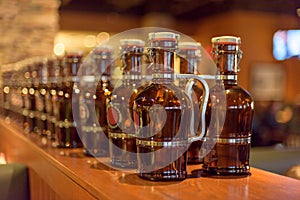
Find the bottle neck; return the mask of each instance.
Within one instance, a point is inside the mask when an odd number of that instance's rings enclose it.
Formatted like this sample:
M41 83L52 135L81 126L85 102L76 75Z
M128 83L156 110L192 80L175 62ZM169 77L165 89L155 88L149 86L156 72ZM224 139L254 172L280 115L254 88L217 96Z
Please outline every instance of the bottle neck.
M108 59L102 59L104 58L98 59L95 60L96 66L96 74L98 74L102 76L110 76L111 72L112 59L109 57L106 58Z
M81 58L81 56L75 57L77 56L67 56L65 59L65 61L62 67L63 67L62 76L63 74L63 82L64 82L68 85L75 81L74 79L76 78L78 70L79 70L81 63L82 56Z
M201 61L201 53L199 48L191 47L185 47L181 45L179 48L178 55L180 59L180 73L183 74L197 74L197 71Z
M222 82L225 86L228 85L238 85L238 79L237 74L222 74L218 75L218 80L222 81Z
M223 74L225 75L238 74L238 55L229 53L225 53L223 54L219 54L216 59L215 61L218 69L219 69L221 75Z
M174 67L175 57L176 55L174 51L170 50L160 49L155 49L155 48L149 51L151 51L151 58L153 62L153 70L152 79L154 83L173 83L174 81Z
M180 58L180 73L183 74L196 74L197 72L197 67L199 66L199 62L200 63L198 58L191 58L185 57L187 58Z
M124 66L123 67L123 84L136 84L141 82L141 68L143 63L142 56L143 56L142 52L130 52L128 53L124 53L122 57Z
M221 45L219 46L213 50L213 58L217 66L218 71L219 79L222 80L225 85L237 85L238 81L238 74L239 68L238 64L240 59L240 53L238 45Z

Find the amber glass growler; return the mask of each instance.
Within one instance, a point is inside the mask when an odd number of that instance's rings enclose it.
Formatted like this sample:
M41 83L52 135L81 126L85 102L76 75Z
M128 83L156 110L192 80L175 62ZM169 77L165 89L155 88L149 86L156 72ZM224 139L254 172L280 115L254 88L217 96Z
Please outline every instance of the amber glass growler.
M37 68L38 76L38 80L39 82L38 87L36 91L36 97L35 102L36 100L36 104L37 122L37 130L39 135L43 136L47 136L47 126L46 107L46 99L47 87L48 71L48 67L49 63L47 58L43 58L39 61L38 70Z
M30 60L28 63L28 71L30 74L30 79L28 87L28 98L25 103L25 107L28 108L28 113L27 117L28 121L28 126L30 131L28 132L32 132L37 133L37 129L36 110L35 112L36 104L36 100L35 96L36 92L36 88L38 84L36 67L36 63L34 60Z
M253 111L254 107L251 95L244 89L238 85L238 74L239 68L238 64L241 58L242 53L240 49L241 41L239 37L230 36L212 37L212 52L213 58L217 66L219 72L217 82L224 85L226 101L225 116L224 126L221 129L220 134L217 134L218 137L210 137L210 133L207 133L206 142L216 142L212 149L204 158L204 164L203 166L204 170L212 174L219 175L245 175L249 174L249 160Z
M56 127L57 147L62 148L73 148L82 147L82 143L77 131L73 118L72 103L73 86L77 83L75 78L79 69L84 54L80 51L76 51L74 52L70 52L66 53L62 65L62 82L57 89L57 95L55 100L54 113L56 117Z
M198 68L200 64L201 60L201 44L196 42L179 42L178 54L180 59L180 74L199 74ZM201 148L203 141L199 140L192 143L189 148L187 154L187 160L188 164L196 164L203 163L203 156L201 152ZM199 109L202 110L201 108L204 99L203 94L204 90L201 82L195 80L192 89L194 93L193 97L193 101L194 109L195 114L199 113ZM187 80L179 80L180 87L185 88ZM202 124L195 124L195 130L202 131Z
M152 83L139 93L135 99L133 105L133 113L134 121L137 127L137 145L138 165L139 177L150 180L160 181L184 180L187 176L186 165L187 159L186 154L188 135L190 116L190 103L186 94L179 87L174 84L174 68L176 53L178 46L179 35L171 32L154 32L149 34L149 45L148 50L149 56L152 61Z
M131 168L136 168L137 164L136 147L136 139L134 121L133 123L131 106L133 100L142 88L141 85L141 70L143 62L144 47L145 43L144 41L137 39L122 39L120 42L121 46L120 46L123 76L122 77L122 84L118 87L115 88L107 104L107 117L109 126L110 154L111 164L118 167Z
M93 50L90 55L89 58L91 62L87 61L84 62L81 68L80 76L80 87L74 90L74 94L78 96L79 101L73 98L73 106L74 103L79 105L79 113L74 115L79 115L80 119L78 125L81 132L81 136L84 146L84 153L86 156L103 157L109 157L108 136L108 126L106 118L106 102L110 95L113 88L110 80L111 78L111 69L113 62L113 54L114 50L112 46L106 45L100 45ZM78 91L83 95L77 95Z
M33 128L33 132L38 134L41 135L40 132L38 125L39 117L39 113L36 108L38 107L36 106L37 102L36 99L37 101L38 91L39 83L38 74L38 70L40 66L39 60L35 59L34 58L30 64L30 68L32 83L31 87L32 86L29 90L30 97L31 101L32 109L31 116L33 116L34 124Z
M22 90L23 108L23 131L26 133L31 133L33 130L35 120L33 118L31 114L32 110L33 110L33 106L31 102L31 96L29 92L30 90L32 94L33 93L31 88L31 84L32 82L30 70L29 63L24 63L24 65L22 69L23 79L24 81Z
M9 118L9 112L10 106L9 107L10 90L11 83L10 72L8 71L4 71L6 72L2 72L3 88L3 117L8 120Z
M56 119L54 115L55 102L57 93L57 89L58 83L57 85L58 79L59 73L59 68L60 70L62 58L56 57L52 57L48 59L48 63L47 74L48 76L46 82L45 106L46 114L46 127L47 127L46 131L46 135L53 141L53 145L55 145L55 129Z

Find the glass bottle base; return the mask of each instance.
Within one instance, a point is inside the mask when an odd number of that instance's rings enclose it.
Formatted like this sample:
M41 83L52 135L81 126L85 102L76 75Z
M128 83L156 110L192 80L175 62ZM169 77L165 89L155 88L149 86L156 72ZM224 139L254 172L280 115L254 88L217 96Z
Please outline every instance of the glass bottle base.
M187 177L187 172L169 171L160 172L154 171L156 172L143 173L139 173L138 175L140 178L152 181L181 181L186 179Z
M126 168L135 169L137 168L137 160L133 161L123 160L116 159L112 159L111 162L112 165L116 167L122 168Z
M203 156L201 155L203 154L201 149L203 142L204 141L196 141L192 143L189 148L187 152L187 164L190 165L199 164L203 164L204 160Z
M251 175L250 171L250 167L248 166L238 168L238 167L219 168L212 167L208 167L208 166L204 164L202 167L204 172L208 175L217 176L247 176Z

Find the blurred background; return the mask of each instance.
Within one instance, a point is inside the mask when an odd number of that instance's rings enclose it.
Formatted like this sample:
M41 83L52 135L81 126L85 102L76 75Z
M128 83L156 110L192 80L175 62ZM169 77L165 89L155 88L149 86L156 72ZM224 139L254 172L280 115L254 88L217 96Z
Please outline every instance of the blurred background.
M300 147L300 82L299 78L300 70L300 0L294 0L189 0L134 0L128 1L117 0L0 0L0 65L15 62L33 56L47 56L53 54L59 55L66 51L82 49L87 53L98 44L117 33L130 29L148 26L170 28L190 36L200 43L209 53L211 44L210 40L213 36L222 35L236 35L242 38L243 57L240 65L239 84L250 92L255 100L255 117L253 125L253 146L268 146L280 144L292 147Z

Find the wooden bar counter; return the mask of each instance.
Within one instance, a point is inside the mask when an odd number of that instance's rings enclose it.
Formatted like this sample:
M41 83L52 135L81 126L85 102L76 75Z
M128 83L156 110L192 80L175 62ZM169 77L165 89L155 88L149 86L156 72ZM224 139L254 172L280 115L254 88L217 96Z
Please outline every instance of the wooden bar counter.
M141 179L134 173L118 171L110 168L93 158L85 157L82 153L82 149L58 149L46 144L47 140L42 141L41 137L33 134L25 135L14 124L8 124L0 119L0 152L5 153L8 163L19 162L26 164L29 168L31 199L80 199L120 199L124 200L143 199L153 199L157 200L168 199L253 199L268 199L272 200L277 199L300 199L300 181L295 179L290 178L254 168L251 168L251 176L240 178L217 178L207 177L189 178L180 182L153 182ZM200 167L199 166L188 166L190 172Z

